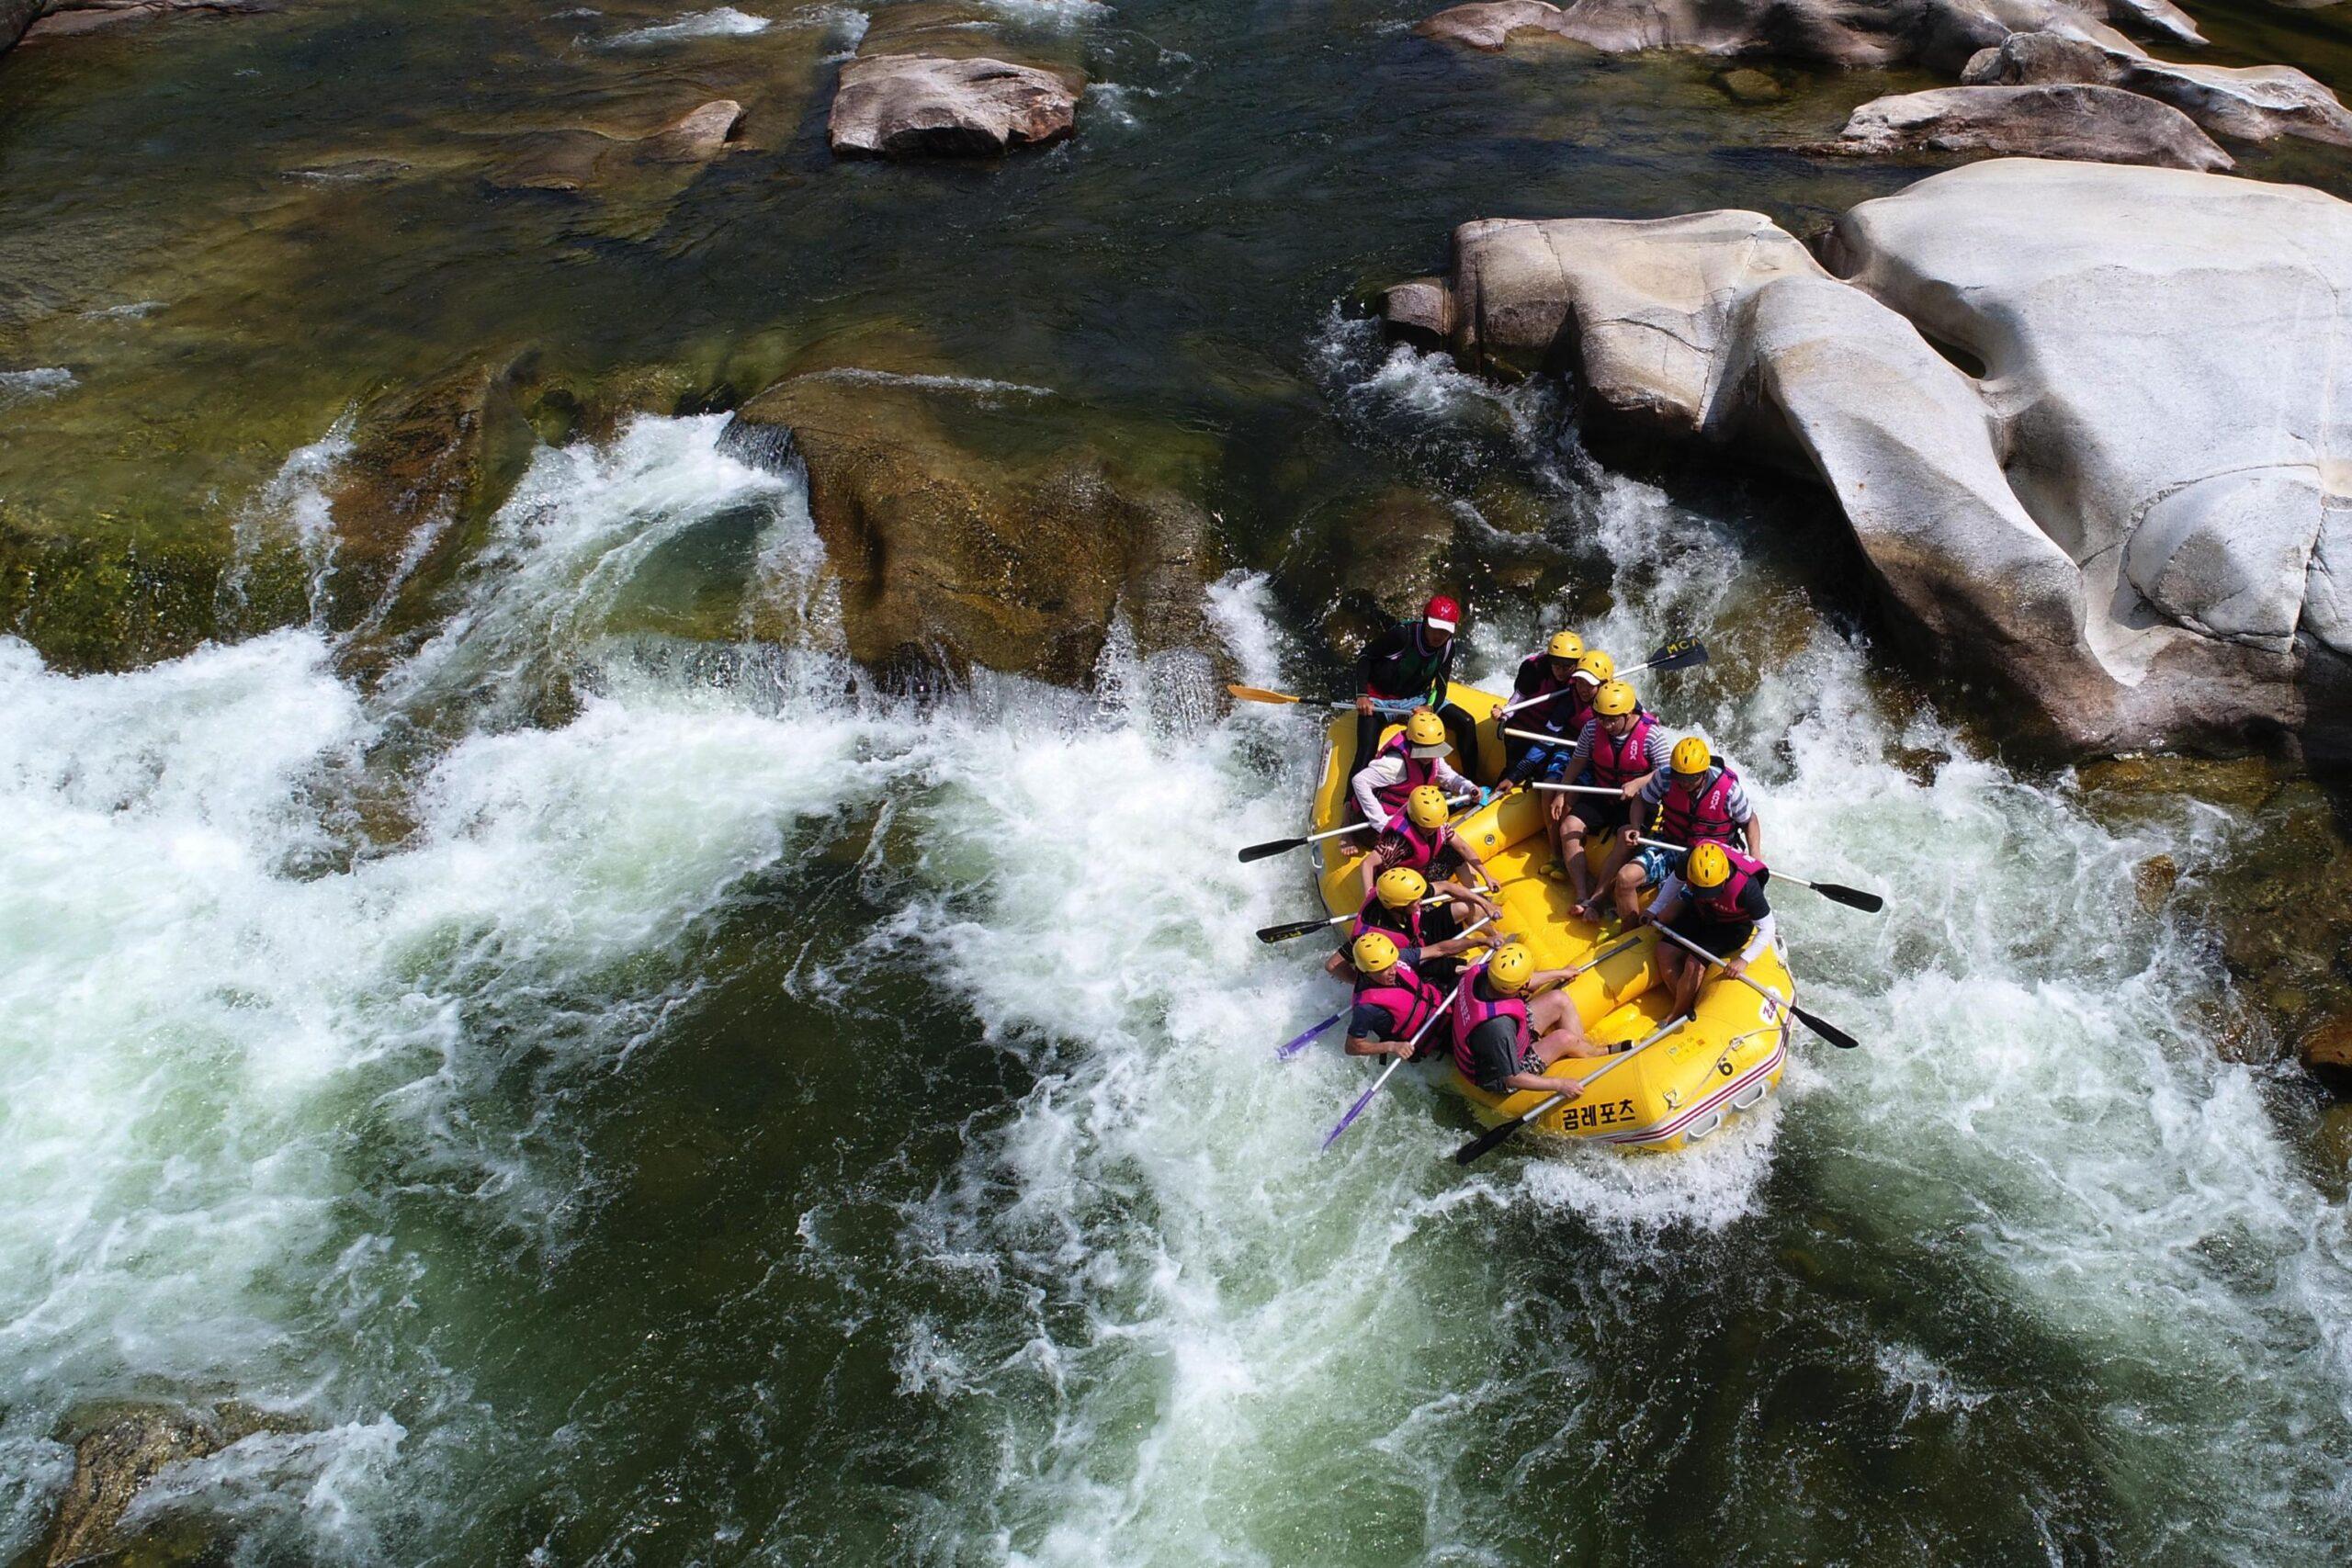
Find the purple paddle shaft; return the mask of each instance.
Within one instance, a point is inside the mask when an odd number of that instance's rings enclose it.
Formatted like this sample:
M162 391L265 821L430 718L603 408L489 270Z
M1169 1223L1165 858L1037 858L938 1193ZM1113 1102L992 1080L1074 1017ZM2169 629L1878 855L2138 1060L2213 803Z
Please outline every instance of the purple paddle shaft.
M1359 1098L1338 1123L1328 1133L1318 1148L1327 1149L1370 1104L1389 1074L1403 1058L1393 1058L1390 1067Z
M1287 1060L1293 1057L1314 1039L1340 1021L1345 1015L1346 1009L1308 1028L1277 1048L1277 1060Z

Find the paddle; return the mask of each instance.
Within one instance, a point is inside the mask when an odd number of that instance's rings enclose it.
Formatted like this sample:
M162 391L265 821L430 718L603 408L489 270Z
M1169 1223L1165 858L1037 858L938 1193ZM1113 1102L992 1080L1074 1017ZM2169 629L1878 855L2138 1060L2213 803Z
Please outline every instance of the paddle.
M1273 705L1297 705L1308 700L1296 695L1239 683L1228 683L1226 688L1230 695L1239 700ZM1375 697L1372 699L1375 711L1391 714L1407 713L1419 706L1426 705L1424 698L1415 697L1388 699ZM1335 709L1351 708L1355 705L1354 699L1330 702L1329 705Z
M1815 1033L1839 1048L1851 1049L1859 1047L1859 1041L1822 1018L1796 1006L1743 973L1734 977L1772 1003L1788 1009L1799 1021ZM1710 953L1694 942L1663 924L1655 924L1662 938L1672 941L1712 966L1722 966L1726 961Z
M1238 858L1245 863L1280 853L1322 840L1364 832L1380 830L1369 822L1358 822L1340 828L1312 834L1268 841L1242 848ZM1457 807L1477 799L1475 795L1449 797L1449 807Z
M1657 649L1647 660L1630 667L1617 671L1615 678L1622 680L1649 670L1676 670L1707 663L1710 657L1701 639L1690 637L1669 642ZM1550 701L1570 689L1565 686L1550 693L1506 705L1498 710L1498 716Z
M1808 887L1832 901L1869 912L1879 912L1883 909L1885 901L1882 896L1836 884L1809 881L1774 867L1771 872L1775 881L1783 880ZM1653 838L1644 837L1637 840L1643 844L1680 852L1689 847Z
M1569 1098L1565 1091L1548 1097L1520 1116L1485 1133L1456 1149L1453 1156L1457 1165L1466 1167L1510 1138L1552 1108ZM1677 1017L1624 1052L1614 1053L1605 1066L1585 1077L1574 1080L1578 1090L1680 1026L1688 1019Z
M1351 1009L1344 1008L1298 1034L1277 1048L1277 1060L1288 1060L1317 1037L1347 1016Z
M1347 922L1358 918L1351 913L1288 922L1259 929L1256 934L1261 942L1271 944L1291 940L1320 929ZM1440 894L1419 900L1420 907L1430 907L1447 902L1450 896Z
M1547 783L1538 783L1529 786L1538 791L1623 797L1623 790L1607 786Z
M1327 1149L1368 1106L1394 1071L1410 1057L1412 1050L1393 1056L1389 1066L1375 1081L1351 1106L1343 1117L1327 1134L1317 1150ZM1408 1047L1417 1048L1421 1039L1437 1020L1450 1010L1460 986L1459 981L1454 988L1408 1041ZM1493 923L1494 917L1486 917L1460 933L1466 937Z

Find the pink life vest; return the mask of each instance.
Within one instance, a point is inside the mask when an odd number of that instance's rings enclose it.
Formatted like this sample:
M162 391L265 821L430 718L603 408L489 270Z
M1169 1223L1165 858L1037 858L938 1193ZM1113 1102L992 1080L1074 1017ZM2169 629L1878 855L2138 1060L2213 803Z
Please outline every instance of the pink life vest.
M1437 784L1441 758L1417 758L1412 755L1406 735L1401 729L1375 752L1375 759L1392 754L1401 755L1405 762L1402 776L1398 782L1375 790L1375 796L1384 809L1393 818L1403 810L1407 799L1413 789L1425 784Z
M1731 874L1720 886L1710 889L1691 888L1693 908L1705 919L1719 924L1746 924L1752 919L1739 908L1740 895L1750 881L1765 872L1762 863L1725 844L1723 849L1731 865Z
M1636 720L1622 739L1613 738L1595 721L1594 737L1589 761L1594 784L1620 789L1624 784L1651 771L1647 758L1647 740L1655 722L1645 710L1636 709Z
M1669 783L1660 806L1659 836L1690 847L1703 841L1730 842L1735 840L1739 825L1729 815L1728 803L1738 778L1719 758L1710 758L1716 773L1713 782L1694 798L1690 789L1679 781Z
M1498 1016L1512 1018L1518 1027L1511 1071L1518 1071L1518 1053L1525 1044L1528 1023L1527 1009L1523 998L1510 997L1488 999L1482 994L1487 964L1483 962L1464 972L1455 994L1452 1013L1454 1061L1463 1077L1475 1082L1477 1077L1470 1041L1479 1026Z
M1444 999L1443 993L1431 982L1422 980L1410 966L1401 962L1383 976L1360 979L1353 997L1354 1004L1375 1006L1386 1011L1396 1021L1393 1040L1409 1040L1427 1022Z
M1423 907L1418 903L1408 906L1400 915L1379 904L1376 898L1361 909L1350 928L1348 940L1350 944L1368 931L1377 931L1398 939L1400 946L1423 947L1422 927ZM1398 924L1381 923L1390 919L1398 919Z
M1399 812L1392 817L1374 852L1382 856L1383 869L1405 868L1419 872L1427 877L1444 844L1446 829L1442 826L1424 831ZM1401 854L1389 853L1392 845L1403 847Z

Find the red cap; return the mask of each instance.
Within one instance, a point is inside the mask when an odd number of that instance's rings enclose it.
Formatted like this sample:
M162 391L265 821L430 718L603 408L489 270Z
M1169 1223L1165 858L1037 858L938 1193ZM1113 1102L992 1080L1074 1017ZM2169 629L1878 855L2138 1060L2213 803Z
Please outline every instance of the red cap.
M1429 628L1451 633L1456 630L1461 615L1461 607L1455 600L1441 593L1430 598L1425 605L1422 617L1423 623Z

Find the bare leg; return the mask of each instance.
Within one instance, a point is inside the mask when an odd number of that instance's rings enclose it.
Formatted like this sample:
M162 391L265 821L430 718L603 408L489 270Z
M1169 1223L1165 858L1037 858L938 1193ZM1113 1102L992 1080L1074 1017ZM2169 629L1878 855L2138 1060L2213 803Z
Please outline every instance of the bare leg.
M1615 905L1621 922L1630 925L1639 919L1640 898L1644 879L1644 871L1639 863L1630 862L1617 868L1614 883Z
M1579 908L1589 900L1592 893L1591 881L1584 856L1588 828L1582 818L1571 813L1562 826L1560 853L1563 863L1569 875Z
M1572 1001L1565 991L1555 989L1536 999L1530 1007L1530 1025L1540 1036L1534 1047L1539 1059L1547 1064L1563 1056L1588 1057L1607 1055L1606 1049L1593 1043L1585 1032Z

